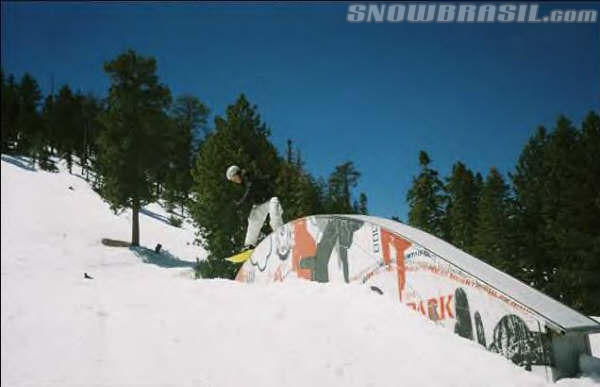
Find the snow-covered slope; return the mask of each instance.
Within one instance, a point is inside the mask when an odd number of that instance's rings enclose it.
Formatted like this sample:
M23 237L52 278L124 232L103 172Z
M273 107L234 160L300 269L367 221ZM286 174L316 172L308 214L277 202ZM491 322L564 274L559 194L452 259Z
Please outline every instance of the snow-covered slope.
M267 286L250 286L226 280L192 280L190 266L205 253L191 243L194 237L192 227L174 228L163 221L164 213L155 205L141 219L141 244L150 250L159 242L171 254L158 259L153 254L103 246L100 238L130 239L130 213L115 216L81 178L64 172L57 174L28 170L21 160L2 155L1 172L1 360L2 386L307 386L418 386L542 386L548 383L436 325L361 286L326 285L303 281ZM561 380L558 385L595 385L592 379ZM95 277L91 280L83 279L84 272Z

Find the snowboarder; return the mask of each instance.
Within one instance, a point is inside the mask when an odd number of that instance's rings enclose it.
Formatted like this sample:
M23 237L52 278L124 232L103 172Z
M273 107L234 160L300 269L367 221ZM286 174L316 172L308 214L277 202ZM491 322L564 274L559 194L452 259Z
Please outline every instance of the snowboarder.
M282 216L283 210L277 197L273 197L263 202L260 197L258 193L253 199L260 202L253 204L248 219L248 226L243 251L252 250L256 245L260 231L268 214L270 219L270 225L273 231L282 226L283 224ZM252 190L252 181L245 170L241 170L237 165L231 165L226 172L226 178L230 181L244 186L245 191L241 199L235 202L236 207L238 207L248 200Z

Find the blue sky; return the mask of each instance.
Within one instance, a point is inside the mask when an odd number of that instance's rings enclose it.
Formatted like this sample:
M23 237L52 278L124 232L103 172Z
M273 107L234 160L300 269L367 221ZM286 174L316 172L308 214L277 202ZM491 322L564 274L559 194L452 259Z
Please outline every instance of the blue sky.
M442 175L447 175L453 163L460 160L484 175L492 164L505 174L512 170L524 144L540 123L550 127L561 112L578 124L589 110L600 108L600 24L386 24L351 24L346 22L347 3L314 4L122 3L2 3L2 67L19 78L26 70L36 77L44 93L49 93L52 75L57 88L66 83L75 88L105 96L109 81L102 71L102 64L129 48L157 58L159 76L175 95L190 93L199 97L219 116L240 93L245 93L272 130L272 140L281 151L288 137L300 148L309 170L317 176L327 176L336 165L351 159L362 173L358 190L368 194L371 215L408 217L405 196L413 176L418 173L418 150L426 150ZM598 3L556 3L545 3L540 12L550 8L600 8Z

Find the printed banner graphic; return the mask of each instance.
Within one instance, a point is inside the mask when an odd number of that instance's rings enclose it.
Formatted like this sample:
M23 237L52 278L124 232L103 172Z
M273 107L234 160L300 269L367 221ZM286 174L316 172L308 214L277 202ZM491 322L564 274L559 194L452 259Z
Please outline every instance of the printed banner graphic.
M358 282L367 284L378 293L393 297L410 308L461 336L474 341L489 350L500 354L517 364L531 370L532 366L552 366L550 339L540 330L544 323L529 308L513 300L421 246L372 223L332 216L317 216L300 219L287 224L263 240L254 251L250 259L243 264L237 276L237 281L264 283L300 279L322 282Z

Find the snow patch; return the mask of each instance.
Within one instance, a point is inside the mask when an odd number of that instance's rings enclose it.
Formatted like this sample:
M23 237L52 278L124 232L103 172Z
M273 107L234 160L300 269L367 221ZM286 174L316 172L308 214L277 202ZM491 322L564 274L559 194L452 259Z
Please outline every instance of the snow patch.
M1 325L2 329L1 366L3 386L128 386L220 386L243 385L270 386L383 386L390 385L423 386L508 385L547 386L548 382L511 364L498 355L481 350L477 344L461 338L363 286L292 281L273 285L247 285L225 280L191 280L191 265L206 252L186 242L193 241L194 231L188 223L182 228L171 227L161 217L167 216L158 205L146 209L159 216L141 215L141 243L146 250L102 246L101 237L127 241L130 236L130 212L115 215L82 178L69 174L32 171L3 155L1 166ZM562 386L592 386L593 379L560 380ZM165 262L150 253L158 242L170 253ZM90 274L94 279L84 279L84 273Z

